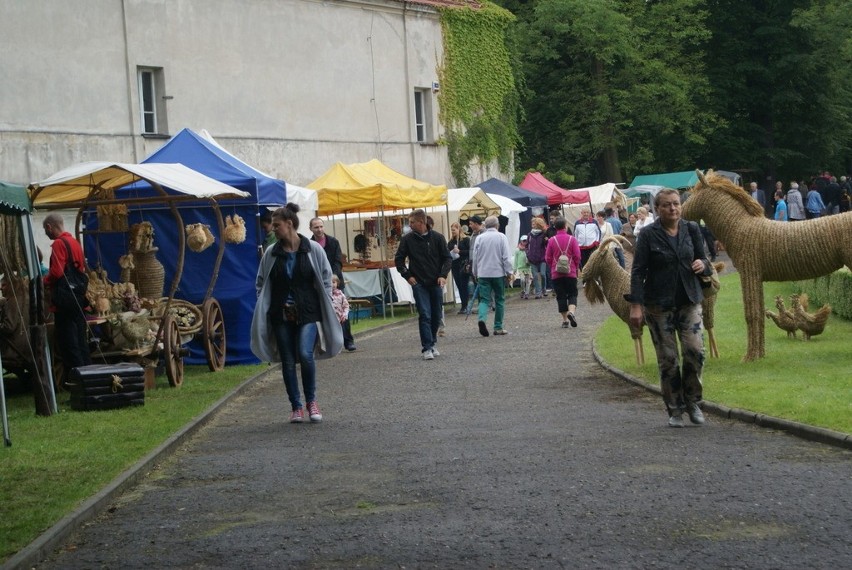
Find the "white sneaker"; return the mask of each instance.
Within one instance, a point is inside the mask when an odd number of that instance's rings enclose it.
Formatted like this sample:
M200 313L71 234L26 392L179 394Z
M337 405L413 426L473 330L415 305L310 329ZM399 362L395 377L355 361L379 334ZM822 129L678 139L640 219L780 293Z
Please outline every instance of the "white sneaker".
M427 350L422 353L422 356L423 360L433 360L435 356L432 350Z
M440 352L435 348L433 348L432 347L431 352L434 357L440 356Z
M682 414L678 413L677 415L671 415L668 420L668 426L675 428L684 428L684 423L682 418Z

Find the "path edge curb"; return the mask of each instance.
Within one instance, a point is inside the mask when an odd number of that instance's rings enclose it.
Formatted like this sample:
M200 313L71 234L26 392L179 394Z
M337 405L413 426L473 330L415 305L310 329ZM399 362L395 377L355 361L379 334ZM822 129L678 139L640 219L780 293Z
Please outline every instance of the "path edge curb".
M118 476L97 493L87 499L71 512L41 534L37 538L15 554L0 566L2 570L30 568L49 557L56 549L61 546L74 531L106 510L110 503L126 490L136 484L159 463L172 454L186 441L212 420L230 401L247 391L250 387L262 378L280 369L280 364L276 364L248 378L167 439L163 443Z
M729 407L707 400L703 400L701 406L704 411L725 418L753 424L767 428L781 430L799 438L826 444L847 449L852 449L852 435L837 431L805 424L752 411ZM615 376L629 383L633 384L657 395L661 395L661 390L658 386L652 385L609 364L599 353L597 347L597 341L592 339L592 353L594 358L600 366Z

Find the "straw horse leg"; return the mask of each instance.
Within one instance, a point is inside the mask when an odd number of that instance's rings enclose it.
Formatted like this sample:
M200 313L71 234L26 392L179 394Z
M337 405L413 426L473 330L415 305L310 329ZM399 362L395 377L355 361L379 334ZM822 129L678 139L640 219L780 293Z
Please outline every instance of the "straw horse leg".
M765 308L763 298L763 285L762 276L758 267L751 263L746 262L740 269L743 302L747 331L747 351L742 361L751 361L765 357L764 335L765 331Z
M641 366L645 364L644 355L644 351L641 337L637 338L634 338L634 347L636 359L636 363Z
M719 353L713 328L707 328L708 339L709 349L709 353L712 358L719 358Z

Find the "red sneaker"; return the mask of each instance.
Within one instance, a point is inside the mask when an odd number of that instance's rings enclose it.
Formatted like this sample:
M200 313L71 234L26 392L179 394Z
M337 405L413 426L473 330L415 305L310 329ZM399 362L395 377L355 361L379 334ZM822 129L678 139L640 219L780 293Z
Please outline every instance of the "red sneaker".
M299 408L292 411L290 417L290 423L302 423L304 420L303 408Z
M323 418L317 403L315 401L311 402L308 402L307 405L308 414L311 422L318 423L316 422L321 422Z

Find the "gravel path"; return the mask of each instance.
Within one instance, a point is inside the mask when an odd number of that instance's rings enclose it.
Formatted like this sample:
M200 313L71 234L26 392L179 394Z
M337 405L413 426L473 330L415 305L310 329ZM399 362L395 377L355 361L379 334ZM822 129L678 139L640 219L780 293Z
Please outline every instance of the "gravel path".
M591 307L581 298L577 329L560 329L554 300L509 300L505 336L481 338L474 321L450 313L437 360L421 361L414 321L359 337L357 352L319 363L319 396L326 421L316 425L291 425L280 374L273 371L226 407L214 420L97 520L81 529L63 549L38 568L848 568L852 567L852 452L797 439L778 432L708 416L705 427L667 428L664 407L657 397L610 376L593 361L590 346L595 329L610 313L607 307ZM625 327L625 350L633 349ZM712 378L705 395L712 400Z

